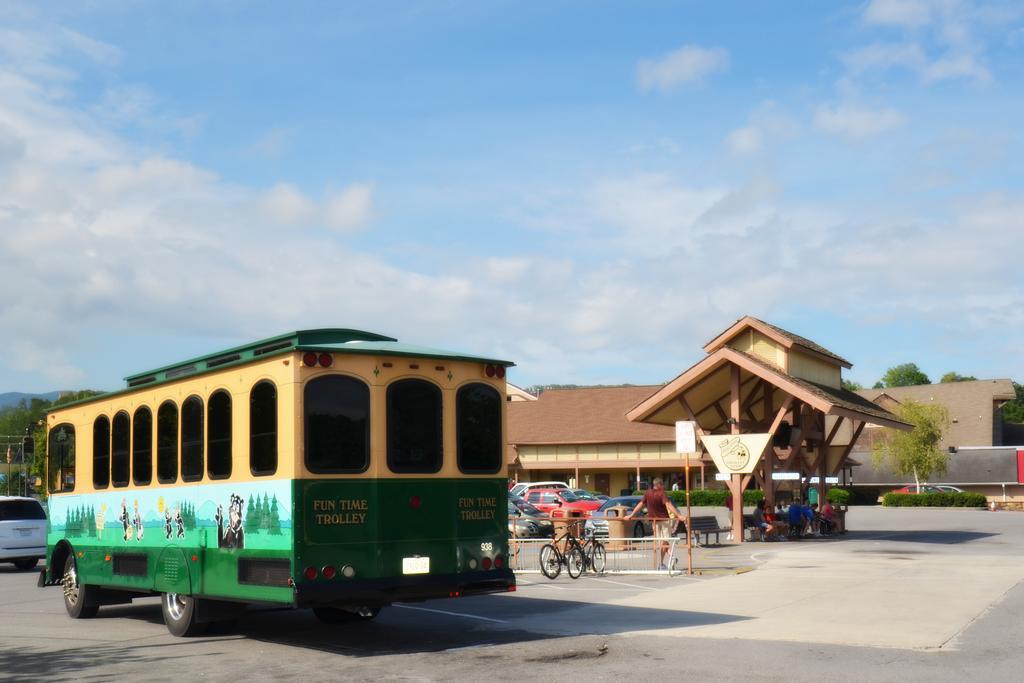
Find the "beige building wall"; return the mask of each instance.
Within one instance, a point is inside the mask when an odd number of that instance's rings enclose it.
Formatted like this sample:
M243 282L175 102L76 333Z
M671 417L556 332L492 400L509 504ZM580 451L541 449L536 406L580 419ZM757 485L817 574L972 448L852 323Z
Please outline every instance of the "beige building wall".
M752 328L738 335L727 343L728 347L747 353L755 355L781 368L785 368L786 358L786 350L782 345Z
M834 388L839 388L841 384L840 367L803 353L794 348L789 351L789 375Z

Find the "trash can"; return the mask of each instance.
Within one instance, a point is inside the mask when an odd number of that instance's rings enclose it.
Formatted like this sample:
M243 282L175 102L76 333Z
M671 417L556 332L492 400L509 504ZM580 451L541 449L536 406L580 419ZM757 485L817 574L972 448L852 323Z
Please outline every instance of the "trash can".
M625 519L631 510L629 507L619 505L607 509L604 513L607 520L609 539L622 539L630 537L627 528L632 524L632 520ZM623 550L628 546L628 542L620 540L613 541L609 540L606 547L610 550Z
M847 530L845 518L848 510L848 506L838 505L835 508L835 516L834 520L835 528L834 533L839 534L845 534Z
M563 507L559 507L552 510L550 514L554 528L554 534L556 539L564 535L569 527L572 526L573 534L581 538L583 533L583 521L584 515L582 511L569 509Z

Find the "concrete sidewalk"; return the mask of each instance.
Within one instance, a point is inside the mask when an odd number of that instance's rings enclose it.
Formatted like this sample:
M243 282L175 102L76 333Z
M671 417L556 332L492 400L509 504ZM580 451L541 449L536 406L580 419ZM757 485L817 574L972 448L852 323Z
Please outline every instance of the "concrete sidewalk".
M579 624L594 624L592 632L718 639L739 639L918 649L956 648L958 635L1024 580L1024 514L965 511L873 509L857 512L860 530L836 539L812 539L796 542L731 544L694 550L694 567L705 576L721 574L713 580L685 580L661 590L616 598L602 605L584 605L551 618L543 630L550 633L580 633ZM676 612L677 618L644 625L637 629L613 629L604 608L627 607ZM680 561L685 568L685 548Z

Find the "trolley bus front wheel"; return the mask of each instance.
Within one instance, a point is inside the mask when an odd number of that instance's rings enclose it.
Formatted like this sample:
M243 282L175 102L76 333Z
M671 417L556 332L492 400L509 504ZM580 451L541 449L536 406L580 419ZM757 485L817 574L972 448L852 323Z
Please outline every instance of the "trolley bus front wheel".
M93 599L96 588L80 582L75 559L73 555L69 555L65 563L63 579L64 603L69 616L76 619L91 618L97 614L99 606Z
M196 618L196 607L197 599L191 596L175 593L164 593L161 600L162 611L165 624L172 635L179 637L188 637L198 635L204 631L207 624L198 622Z
M337 624L368 621L373 620L380 612L380 607L362 607L352 610L327 606L313 607L313 614L322 622L328 624Z

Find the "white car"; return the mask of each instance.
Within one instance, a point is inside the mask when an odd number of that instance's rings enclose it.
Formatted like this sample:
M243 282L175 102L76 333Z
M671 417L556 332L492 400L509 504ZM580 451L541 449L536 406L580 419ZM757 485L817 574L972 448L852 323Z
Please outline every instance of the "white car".
M18 570L29 570L36 566L39 559L46 555L47 520L45 511L39 502L33 498L0 496L0 562L12 562Z
M523 482L516 484L513 488L509 490L509 494L516 496L525 497L528 491L534 489L567 489L571 488L565 482L555 481L547 481L543 482Z

